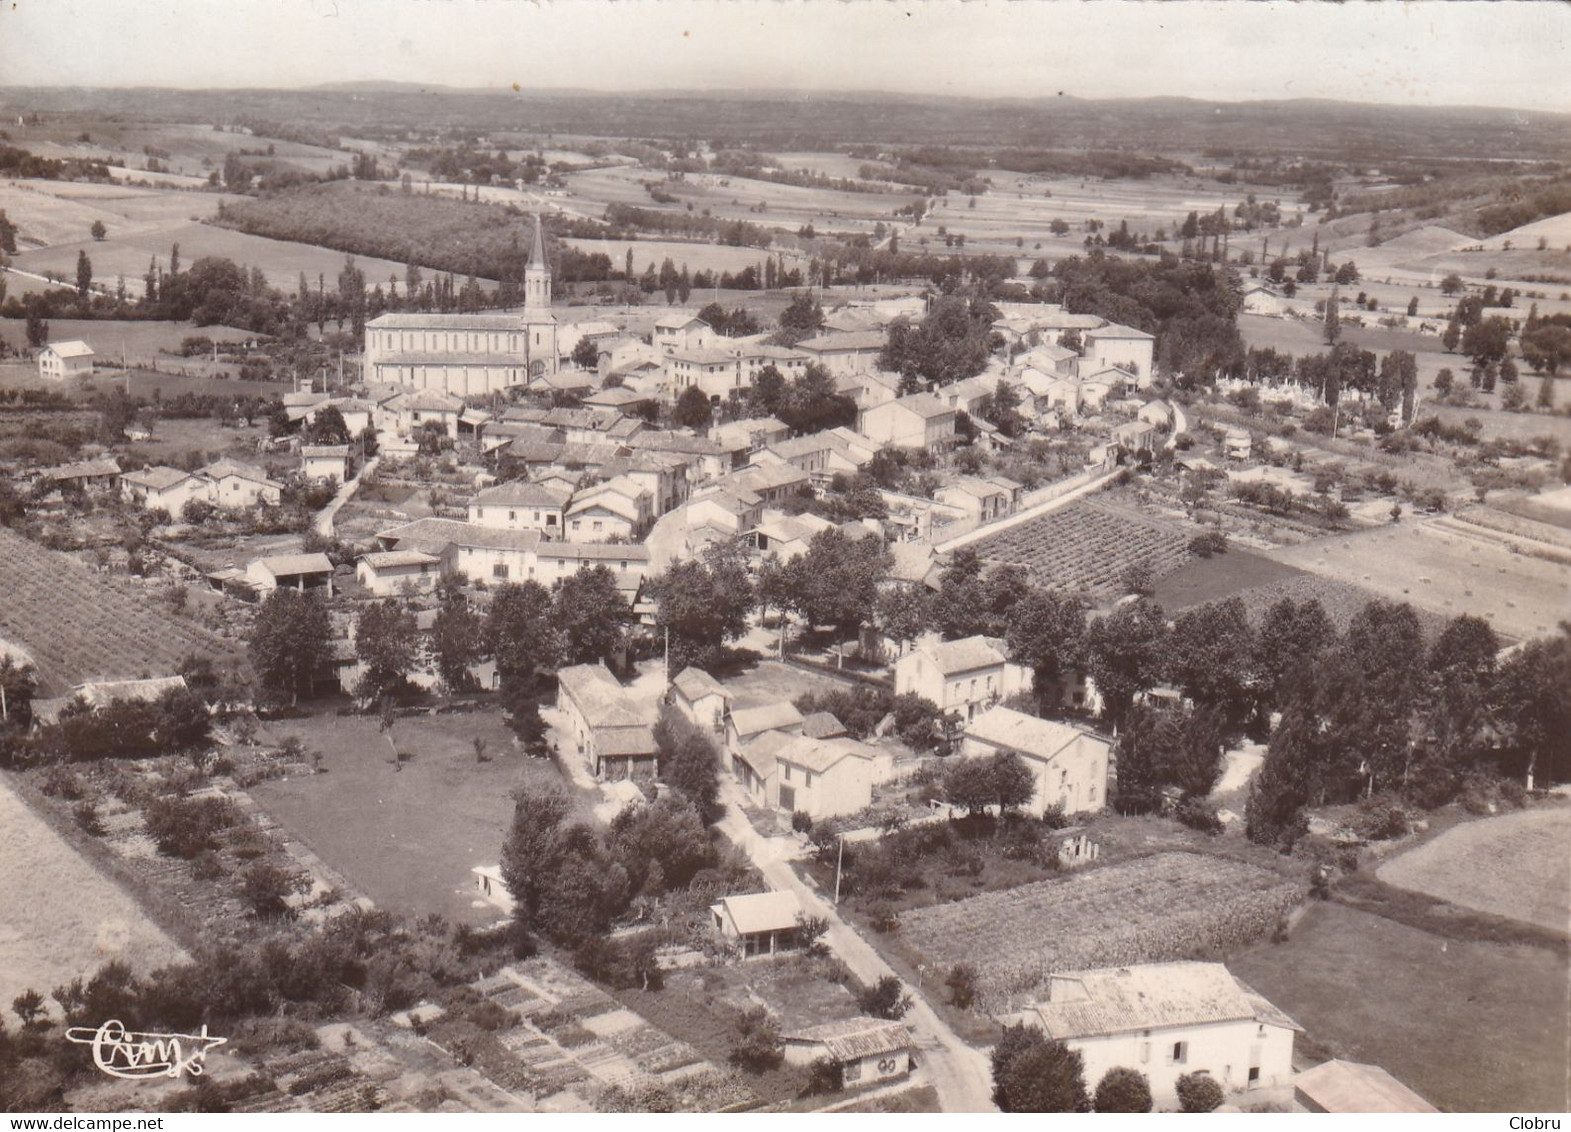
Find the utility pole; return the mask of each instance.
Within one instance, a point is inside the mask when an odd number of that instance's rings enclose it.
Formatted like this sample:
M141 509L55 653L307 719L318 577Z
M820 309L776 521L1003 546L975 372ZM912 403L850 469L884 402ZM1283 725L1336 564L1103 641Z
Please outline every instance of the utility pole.
M838 907L840 897L844 842L843 832L839 837L836 872L834 903Z
M125 380L125 394L129 398L131 390L131 376L127 361L125 341L122 336L122 368Z

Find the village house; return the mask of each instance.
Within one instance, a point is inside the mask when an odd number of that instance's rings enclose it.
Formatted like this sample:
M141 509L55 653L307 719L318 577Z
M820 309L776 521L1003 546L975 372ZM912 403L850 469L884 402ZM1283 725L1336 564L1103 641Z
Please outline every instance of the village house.
M982 478L963 476L940 488L934 494L934 499L962 510L967 517L980 523L987 523L1014 513L1018 506L1022 485L1003 477Z
M795 735L800 735L803 719L801 712L790 701L782 700L752 708L732 710L726 721L726 746L734 753L747 743L766 732L776 730Z
M1300 1026L1216 962L1171 962L1052 974L1043 999L999 1020L1004 1024L1025 1023L1082 1055L1084 1080L1095 1083L1112 1067L1132 1067L1146 1076L1157 1109L1177 1109L1176 1081L1180 1075L1199 1072L1210 1075L1229 1093L1288 1084L1291 1080L1293 1044Z
M350 452L349 445L303 445L300 450L302 462L301 473L306 480L323 480L341 484L347 481Z
M273 480L260 468L225 458L203 467L199 472L211 485L208 500L221 508L244 508L262 504L277 506L281 501L283 485Z
M710 907L715 928L722 938L734 944L745 958L768 956L798 948L800 944L800 923L803 913L798 897L790 891L773 891L765 893L727 896Z
M692 458L658 450L638 450L606 462L600 469L600 476L605 480L622 479L648 495L651 516L661 515L679 506L687 499L691 489L689 475L694 462Z
M899 397L901 380L899 374L876 370L866 372L838 375L835 382L836 392L851 397L857 408L859 416L874 407L891 402Z
M468 509L469 521L474 524L496 529L537 531L550 540L563 538L565 512L573 494L572 489L542 482L510 481L481 490L472 498Z
M434 425L444 434L451 437L457 437L458 419L465 407L461 398L431 388L402 394L387 404L395 419L394 429L400 437L409 437Z
M616 539L632 541L642 536L654 518L650 492L639 486L630 476L620 475L585 489L575 495L566 512L566 536L569 541L605 542Z
M535 550L530 576L549 588L558 580L596 566L603 566L611 571L618 589L630 604L635 602L649 573L649 551L642 544L581 542L542 542Z
M734 777L752 804L760 808L772 808L777 798L778 765L775 757L777 752L796 738L798 733L780 730L767 730L740 744L731 757L731 769Z
M1242 461L1251 458L1253 445L1249 434L1242 432L1229 432L1224 436L1222 444L1224 456L1229 459Z
M126 501L140 506L146 510L162 510L174 519L179 517L186 503L193 499L207 500L211 493L211 484L205 477L169 466L157 466L121 474L120 479L122 496Z
M1274 317L1284 316L1288 310L1288 302L1281 296L1263 285L1255 285L1246 289L1242 296L1242 313Z
M658 772L658 758L651 718L629 696L603 662L565 667L559 670L556 706L561 712L577 753L597 780L617 780L635 777L655 777Z
M524 530L513 531L451 520L424 518L378 533L377 538L384 550L419 550L441 558L443 572L460 575L469 580L483 580L490 584L530 578L536 565L535 555L543 537L538 531Z
M669 702L696 726L718 735L724 734L725 717L730 708L731 694L708 673L701 669L690 666L683 669L672 682L669 692Z
M314 424L319 414L330 408L337 409L344 422L346 431L350 439L359 438L367 429L372 427L376 410L376 404L368 399L348 397L334 397L300 408L286 408L291 421L302 419L308 424Z
M1025 810L1038 817L1056 806L1063 814L1101 811L1106 805L1111 743L1084 730L998 706L981 713L966 725L960 753L971 758L1011 753L1019 757L1032 776L1033 792Z
M93 374L95 353L87 343L78 339L62 342L45 344L37 353L38 372L41 378L57 381L79 376L87 376Z
M815 739L802 735L781 746L773 753L777 768L776 805L786 813L804 812L815 820L855 813L871 805L873 784L878 776L878 751L852 739Z
M640 407L650 404L651 400L648 396L623 386L611 386L587 393L581 399L581 404L586 408L615 411L625 416L635 414Z
M660 517L643 541L650 554L651 572L662 573L675 561L696 557L707 547L719 542L727 542L754 528L762 520L762 499L757 495L737 487L710 486L700 489L686 504Z
M665 354L681 349L703 349L713 345L717 338L710 324L692 315L672 314L658 318L653 329L653 346Z
M821 1060L830 1062L838 1068L843 1085L852 1088L905 1077L911 1070L914 1038L904 1021L859 1016L782 1033L784 1058L787 1065L806 1066Z
M934 395L946 405L960 412L964 412L976 418L984 402L995 394L1000 380L997 374L985 373L940 387Z
M1141 406L1136 415L1138 420L1146 422L1163 431L1171 429L1175 422L1175 415L1173 407L1167 402L1159 398L1145 403Z
M1112 444L1124 453L1136 455L1142 454L1149 455L1155 452L1159 444L1160 436L1155 426L1144 420L1136 420L1122 423L1114 427L1110 434Z
M790 561L806 553L814 537L821 532L834 529L836 524L819 516L805 512L799 515L790 516L773 513L763 519L752 531L752 542L761 555L776 554L782 562Z
M1031 670L1008 662L1005 642L981 635L954 641L939 641L930 637L895 662L895 691L897 695L914 694L929 700L945 713L970 720L987 707L1018 692L1030 690Z
M1155 339L1152 335L1131 327L1114 323L1082 332L1083 359L1080 368L1082 373L1101 367L1116 367L1134 376L1136 384L1142 387L1150 384L1154 376L1153 360Z
M808 360L821 365L837 378L868 373L877 368L878 359L884 348L887 336L884 330L870 329L846 332L828 332L798 343L796 349L807 356Z
M328 597L332 597L334 565L326 555L321 553L264 556L251 561L245 570L245 581L256 594L264 596L280 588L300 590L324 589Z
M956 426L956 411L931 394L915 393L868 409L862 413L858 431L883 446L917 448L937 450L953 442Z
M112 456L74 462L41 469L34 473L32 478L35 485L45 485L62 490L94 493L113 490L122 473L118 460Z
M356 578L369 592L379 597L410 592L426 592L434 589L441 576L441 557L422 551L409 550L375 552L359 555L356 567Z
M644 430L625 439L622 443L624 448L636 453L673 456L681 460L690 470L687 478L690 482L722 476L735 468L734 455L709 438L697 436L685 431L667 430Z
M750 466L721 478L720 485L730 489L740 489L759 497L765 506L780 504L793 496L801 495L811 489L811 475L790 464L781 463Z

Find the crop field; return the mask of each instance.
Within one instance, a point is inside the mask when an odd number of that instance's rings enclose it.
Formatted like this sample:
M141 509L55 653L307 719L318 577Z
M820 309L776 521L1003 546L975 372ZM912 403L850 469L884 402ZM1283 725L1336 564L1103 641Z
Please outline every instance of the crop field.
M1234 546L1224 554L1207 559L1193 558L1156 582L1154 599L1170 614L1194 607L1223 600L1258 588L1271 586L1305 576L1302 571L1253 552Z
M1571 586L1567 586L1568 567L1512 552L1483 531L1481 538L1449 531L1436 522L1403 522L1371 530L1326 538L1266 552L1273 559L1323 577L1360 587L1388 600L1403 600L1447 620L1463 612L1485 617L1502 636L1521 640L1549 634L1559 620L1571 614Z
M1468 908L1537 924L1571 936L1571 808L1563 806L1508 814L1458 825L1380 865L1377 876L1388 884L1412 890Z
M1229 969L1304 1026L1333 1056L1380 1065L1435 1105L1450 1112L1565 1111L1571 1102L1567 1087L1568 981L1565 951L1444 938L1337 902L1311 902L1285 943L1262 942L1229 958Z
M225 326L196 327L192 323L171 321L51 319L49 323L49 339L54 342L83 340L96 351L96 366L118 372L123 348L127 360L133 364L157 361L164 366L199 363L200 359L172 358L163 354L177 351L185 337L204 336L220 343L255 341L260 337L256 333ZM0 319L0 336L16 346L26 342L25 321L20 319ZM55 382L49 386L69 392L69 383Z
M113 238L143 236L216 213L222 201L234 202L243 198L219 193L198 193L114 185L38 180L0 181L0 207L18 228L18 251L24 254L33 247L90 241L91 224L102 221ZM145 261L136 269L138 277L146 268ZM74 251L70 259L73 280L75 257Z
M1073 591L1083 589L1099 600L1120 595L1119 580L1131 565L1146 565L1157 578L1181 566L1188 558L1189 534L1107 504L1082 500L973 543L976 550L986 562L1025 565L1040 582Z
M1531 519L1538 523L1551 525L1564 530L1571 530L1571 488L1562 488L1533 495L1509 494L1491 496L1490 503L1491 508Z
M521 754L497 711L400 720L392 731L395 743L408 757L397 771L388 741L375 718L324 716L269 725L270 741L296 734L308 749L323 752L326 773L262 782L251 793L265 811L382 907L414 916L437 912L459 923L488 924L501 916L491 904L477 907L471 867L498 863L512 814L511 790L530 783L564 781L552 763ZM478 762L472 745L475 738L485 739L490 762Z
M1452 407L1423 404L1419 415L1434 415L1447 425L1460 426L1470 418L1478 420L1482 424L1481 436L1486 439L1506 439L1524 442L1530 442L1545 436L1552 437L1560 443L1563 450L1571 449L1571 416L1536 413L1513 413L1490 409ZM1571 379L1561 376L1555 380L1556 403L1563 406L1571 398ZM1537 375L1524 375L1523 381L1530 395L1535 398L1541 378Z
M1299 887L1266 870L1225 858L1180 852L1169 852L1096 868L1078 874L910 911L903 916L898 945L915 951L918 960L944 971L955 963L970 962L979 969L979 993L989 1010L998 1011L1012 997L1037 989L1052 972L1191 957L1246 945L1272 932L1284 914L1301 898Z
M128 581L100 574L68 555L50 551L8 530L0 530L0 635L21 644L35 657L42 682L52 695L63 694L76 684L91 680L168 675L175 671L181 659L191 654L206 655L221 664L240 662L242 650L193 622L173 614Z
M0 776L0 893L4 894L4 913L0 917L0 1001L7 1004L28 988L47 996L53 988L76 978L89 976L106 962L118 958L142 973L185 958L180 948L152 922L127 893L104 876L25 804Z
M758 267L775 253L767 250L696 242L604 240L573 238L562 242L587 254L606 254L617 270L622 270L628 250L632 249L635 272L641 274L650 266L658 271L664 259L669 258L679 270L685 265L694 273L701 270L736 273L748 267ZM788 266L797 263L801 257L794 254L787 256Z

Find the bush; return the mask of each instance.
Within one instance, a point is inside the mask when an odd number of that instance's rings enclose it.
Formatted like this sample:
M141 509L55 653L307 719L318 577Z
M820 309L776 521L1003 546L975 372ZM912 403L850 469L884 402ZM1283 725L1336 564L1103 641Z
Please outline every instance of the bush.
M199 879L215 879L224 875L226 871L221 858L214 851L209 850L199 853L192 861L192 875Z
M83 831L94 837L101 837L105 832L105 828L98 814L96 806L91 801L83 801L77 803L73 808L73 814L78 825Z
M288 872L265 860L257 860L246 869L242 878L242 898L258 917L286 915L290 912L287 900L289 896L309 890L310 882L305 876Z
M961 1009L970 1009L975 999L977 971L973 964L961 963L952 967L944 984L949 989L951 1003Z
M798 810L793 812L791 821L793 831L806 834L810 833L813 827L813 818L805 811Z
M1182 1111L1188 1113L1198 1113L1211 1112L1221 1105L1224 1099L1222 1086L1208 1074L1203 1072L1182 1074L1176 1081L1176 1090Z
M814 1059L808 1068L808 1080L802 1093L807 1096L823 1095L842 1091L844 1084L843 1069L840 1064L826 1058Z
M1151 1111L1153 1102L1147 1078L1137 1070L1125 1067L1115 1067L1108 1070L1097 1086L1094 1095L1094 1110L1099 1113L1142 1113Z
M1188 547L1190 553L1202 558L1210 558L1214 555L1226 553L1228 545L1227 535L1221 531L1209 531L1193 537L1190 541Z
M885 975L874 986L864 989L858 997L858 1005L862 1013L875 1017L893 1020L897 1020L903 1017L913 1002L912 996L905 992L899 979L893 975Z
M49 766L42 776L40 788L45 795L72 801L80 800L84 795L83 785L78 776L66 764L56 763Z
M1219 835L1224 831L1224 827L1215 804L1205 798L1186 798L1180 802L1175 811L1176 819L1186 827L1213 835Z
M187 859L193 858L202 852L215 849L217 833L237 823L238 815L231 803L220 798L158 798L147 807L144 820L147 830L163 853Z
M731 1063L752 1072L759 1073L777 1067L783 1059L783 1043L778 1025L763 1007L758 1007L743 1014L738 1022L738 1033L728 1058Z

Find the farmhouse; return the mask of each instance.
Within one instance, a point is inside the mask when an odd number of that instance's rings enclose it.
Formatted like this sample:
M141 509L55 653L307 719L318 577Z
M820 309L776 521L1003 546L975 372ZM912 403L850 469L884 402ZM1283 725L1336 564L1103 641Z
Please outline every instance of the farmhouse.
M759 450L772 443L785 440L790 437L790 429L777 419L770 417L738 419L717 426L710 431L711 438L729 451L740 453L744 459Z
M941 711L969 720L990 705L1016 692L1029 689L1030 671L1008 662L1006 644L1001 640L976 635L956 641L942 642L930 639L897 660L895 667L895 690L897 695L912 693L927 699L939 707Z
M886 335L883 330L861 330L848 332L831 332L798 343L797 349L808 356L810 360L823 366L836 378L868 373L877 367L877 360L885 345Z
M934 499L959 509L969 518L984 523L1012 514L1018 505L1022 485L1003 477L979 478L964 475L934 492Z
M403 438L434 425L443 435L457 436L458 419L465 409L463 401L438 389L422 389L400 395L389 402L387 408L393 415L395 432Z
M774 515L763 520L752 532L752 539L760 554L775 554L783 561L791 561L807 552L812 539L821 532L834 529L834 524L820 516L804 513L797 516Z
M118 462L113 456L74 462L42 469L35 473L35 482L63 489L89 491L111 488L122 473Z
M417 550L376 552L360 555L357 561L356 578L372 594L382 596L409 591L427 591L434 589L441 576L441 557Z
M859 431L880 445L935 450L953 442L956 425L956 411L931 394L916 393L872 407L862 413Z
M683 669L672 682L670 690L670 702L695 725L715 733L723 733L725 715L731 703L730 693L708 673L701 669L690 666Z
M1141 406L1137 413L1137 419L1151 424L1162 431L1173 427L1175 416L1173 408L1168 402L1159 399L1147 402Z
M1083 1055L1085 1080L1098 1081L1111 1067L1134 1067L1147 1077L1156 1107L1177 1107L1176 1080L1182 1074L1204 1072L1230 1092L1287 1084L1291 1079L1294 1038L1301 1027L1216 962L1173 962L1052 974L1045 998L1002 1020L1005 1024L1020 1022L1039 1029Z
M62 380L72 377L93 374L95 353L84 341L72 340L58 343L50 343L41 348L37 356L39 376L49 380Z
M1159 435L1155 426L1144 420L1127 421L1111 429L1112 444L1124 452L1131 454L1148 454L1154 452L1158 443Z
M187 687L184 676L175 676L88 682L74 685L73 696L78 697L91 708L105 707L116 701L147 702L156 702L169 692Z
M913 1037L905 1022L863 1016L826 1023L782 1034L784 1057L787 1064L803 1066L825 1059L838 1067L845 1086L856 1086L899 1078L908 1074L912 1066Z
M1433 1113L1439 1111L1381 1067L1341 1060L1330 1060L1293 1077L1295 1102L1306 1111L1319 1113Z
M1134 328L1114 323L1084 331L1082 335L1083 353L1081 372L1094 371L1100 367L1116 367L1133 375L1141 386L1149 384L1153 376L1154 336Z
M172 517L178 517L187 502L193 499L207 500L211 491L211 484L205 477L168 466L157 466L126 473L121 476L122 497L128 502L136 504L147 510L162 510Z
M627 475L618 475L582 491L574 497L566 512L566 537L571 541L603 542L614 539L631 540L641 536L653 519L651 494Z
M326 555L321 553L270 556L252 560L245 572L245 580L257 594L264 595L280 588L289 588L304 591L311 589L325 588L328 596L332 597L334 565Z
M733 710L726 721L727 747L735 753L745 744L768 731L779 731L800 735L804 716L790 701L783 700L753 708Z
M839 375L836 379L836 392L852 397L860 414L874 407L893 401L899 396L900 378L898 374L873 370L867 372Z
M1278 317L1286 314L1289 306L1284 298L1268 288L1256 285L1245 290L1242 297L1242 309L1244 313Z
M679 349L701 349L712 345L716 338L712 326L693 315L673 314L664 316L657 320L653 329L653 345L664 353Z
M300 450L302 461L301 473L308 480L326 480L342 484L347 481L350 449L348 445L330 445L320 446L304 445Z
M778 808L788 813L804 812L816 820L854 813L871 805L877 750L850 739L821 740L802 735L780 747L774 754L778 773L776 796Z
M1056 806L1064 815L1099 810L1105 808L1111 744L1089 732L1060 723L1038 718L999 705L982 713L967 724L962 743L962 755L972 758L1004 753L1017 755L1031 773L1034 791L1026 809L1037 817Z
M651 720L630 698L603 662L592 665L574 665L559 670L557 703L578 752L591 772L601 780L616 780L637 776L654 777L658 771L658 758Z
M773 955L780 951L795 949L799 944L799 923L803 911L795 893L787 891L773 891L764 893L728 896L710 907L716 929L722 937L737 944L746 958Z

